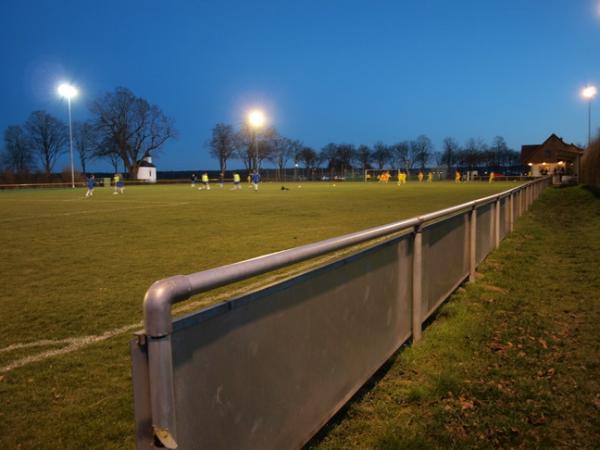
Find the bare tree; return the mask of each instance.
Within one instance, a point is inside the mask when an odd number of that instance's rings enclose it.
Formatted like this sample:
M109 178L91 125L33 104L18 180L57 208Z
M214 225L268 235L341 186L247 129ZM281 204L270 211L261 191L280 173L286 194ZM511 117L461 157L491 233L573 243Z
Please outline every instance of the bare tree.
M434 152L433 152L431 157L432 157L434 164L435 162L435 166L438 170L443 164L443 153L438 151Z
M27 172L34 167L34 157L25 133L21 126L17 125L13 125L6 128L4 132L4 151L2 155L2 162L5 167L11 170L15 173L23 173Z
M372 159L378 166L379 170L382 170L385 166L385 165L389 163L391 157L391 153L389 147L384 144L380 141L373 146Z
M275 129L271 127L259 132L250 128L248 124L244 123L239 131L235 135L234 148L234 154L236 158L242 161L246 169L249 170L260 167L262 162L269 157L272 148L270 141L276 137L277 133Z
M471 138L467 140L463 150L460 153L460 158L462 165L467 167L470 171L481 164L482 164L484 157L484 153L487 149L487 145L485 143L482 139L475 139Z
M450 179L452 169L458 161L457 160L458 154L461 150L459 144L451 137L446 137L443 141L443 146L442 159L441 163L446 165L447 169L447 175Z
M277 168L277 173L278 179L282 179L282 174L287 166L287 162L295 156L295 150L297 146L301 146L301 143L282 136L277 136L272 141L272 147L269 159Z
M421 169L425 168L428 162L430 157L433 150L433 146L430 139L424 135L419 135L416 140L412 142L410 147L411 159L413 164L418 164Z
M338 145L334 143L327 143L321 150L319 154L319 160L324 164L325 162L330 173L330 177L332 177L337 165L338 159Z
M492 140L492 144L489 148L490 153L490 160L489 165L496 168L501 166L503 157L509 149L507 144L505 140L502 136L497 136Z
M351 164L355 157L356 151L353 145L349 144L339 144L337 148L337 158L340 165L341 175L344 176L347 168L351 168Z
M57 159L65 150L68 139L68 130L66 126L62 121L43 111L33 111L25 124L25 128L29 145L33 152L37 153L43 166L45 173L49 176L53 169Z
M210 155L219 161L220 172L225 172L227 166L227 162L233 155L236 148L236 138L234 130L232 126L221 123L215 125L212 131L212 137L209 143L209 151Z
M83 173L87 173L87 163L95 158L98 146L96 130L90 122L85 122L81 123L75 123L73 127L73 134L74 146L78 153L82 170Z
M303 163L304 167L309 174L311 178L315 168L318 166L319 161L319 157L317 153L313 149L309 147L303 147L299 154L299 161Z
M100 135L100 139L104 142L112 142L126 169L132 177L136 177L139 162L143 156L155 154L165 143L169 139L176 137L176 132L173 126L173 120L164 114L158 106L150 104L147 100L136 96L127 88L119 87L113 92L109 92L94 101L89 109L94 116L94 124Z
M244 164L245 169L249 171L251 169L253 160L252 151L253 153L253 139L251 131L248 126L244 124L240 130L235 133L234 146L234 151L233 156Z
M409 158L409 152L410 146L409 142L404 141L392 145L390 148L391 159L393 164L396 169L403 167L407 167L407 162Z
M356 160L361 166L363 174L369 167L372 156L371 151L369 147L365 145L360 145L357 150L355 156Z

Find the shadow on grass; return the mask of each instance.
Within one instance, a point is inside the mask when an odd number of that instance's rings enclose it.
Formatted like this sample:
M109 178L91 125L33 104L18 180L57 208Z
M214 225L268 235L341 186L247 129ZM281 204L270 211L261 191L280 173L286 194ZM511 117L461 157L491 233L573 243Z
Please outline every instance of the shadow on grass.
M339 411L330 419L310 441L305 444L302 450L309 450L318 447L339 424L350 417L350 411L356 405L362 402L366 395L370 393L387 374L397 361L404 351L411 347L413 342L411 338L404 343L375 373ZM442 397L449 392L456 394L460 389L460 381L452 372L442 371L432 382L433 387L422 385L411 385L406 392L405 400L410 403L418 403L433 398ZM420 449L425 448L425 441L417 435L399 437L394 431L386 434L377 444L377 448L386 449ZM454 311L447 299L440 306L422 325L424 331L435 322L437 318L454 316Z

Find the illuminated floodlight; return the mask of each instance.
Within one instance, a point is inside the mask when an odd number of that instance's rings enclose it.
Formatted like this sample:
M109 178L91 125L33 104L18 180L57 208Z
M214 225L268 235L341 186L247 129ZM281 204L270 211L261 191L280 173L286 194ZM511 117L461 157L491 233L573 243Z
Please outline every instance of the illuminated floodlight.
M528 166L532 167L530 166L533 166L533 163L529 162L528 165Z
M78 94L78 90L73 86L67 83L64 83L59 85L57 90L59 95L65 98L70 99L76 97Z
M67 99L68 108L69 130L69 144L70 158L71 174L72 188L75 189L74 176L73 146L72 120L71 115L71 99L78 95L78 90L72 85L67 83L63 83L58 86L57 91L60 96Z
M588 100L590 100L594 98L597 94L597 89L594 85L590 85L582 89L581 93L582 97Z
M266 120L263 112L259 110L252 110L248 115L248 121L250 125L254 128L259 128L263 126Z

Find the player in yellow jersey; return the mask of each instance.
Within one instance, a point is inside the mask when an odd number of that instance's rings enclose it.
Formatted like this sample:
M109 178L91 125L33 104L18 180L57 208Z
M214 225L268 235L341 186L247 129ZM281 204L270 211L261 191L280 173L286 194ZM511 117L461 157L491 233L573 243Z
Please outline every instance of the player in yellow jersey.
M421 171L419 171L418 174L418 180L419 182L423 182L424 176L423 172Z
M430 171L427 176L427 181L428 183L432 183L433 179L433 173Z
M461 181L461 174L459 170L456 170L455 173L455 183L460 183Z

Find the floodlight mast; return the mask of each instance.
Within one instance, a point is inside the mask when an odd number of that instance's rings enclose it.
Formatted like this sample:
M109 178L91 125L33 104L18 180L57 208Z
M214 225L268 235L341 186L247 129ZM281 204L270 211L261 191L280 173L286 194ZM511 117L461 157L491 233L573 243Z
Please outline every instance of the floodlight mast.
M591 143L591 103L594 98L597 94L597 88L593 85L589 85L583 88L581 92L581 96L588 101L588 148Z
M255 173L258 173L258 144L256 135L259 128L262 128L265 122L265 118L264 113L260 110L252 110L248 115L248 122L253 132L252 136L255 149L255 154L254 169Z
M75 189L74 178L74 172L73 149L72 119L71 112L71 98L76 97L78 93L77 89L73 86L66 83L62 83L57 89L60 96L67 99L68 108L69 130L69 140L70 158L71 174L72 188Z

